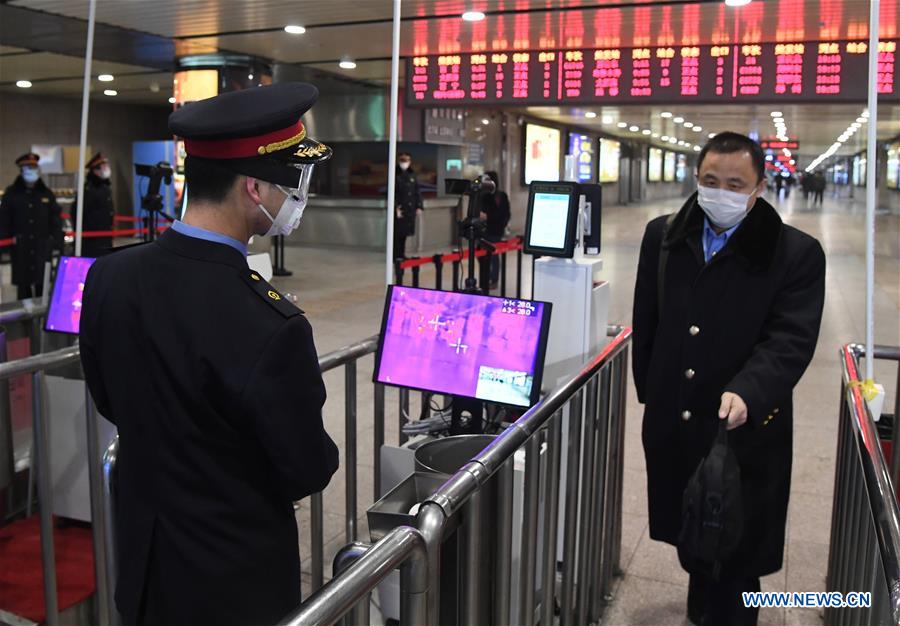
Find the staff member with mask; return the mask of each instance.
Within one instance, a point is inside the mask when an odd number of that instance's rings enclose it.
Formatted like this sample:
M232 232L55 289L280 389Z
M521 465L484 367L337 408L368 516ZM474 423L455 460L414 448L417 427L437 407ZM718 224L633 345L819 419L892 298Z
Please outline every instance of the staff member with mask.
M760 590L760 577L781 569L791 473L792 441L792 392L814 355L824 303L825 256L818 240L784 223L773 207L760 197L765 189L765 156L757 143L745 136L729 132L715 135L698 155L698 189L675 215L657 218L648 224L641 247L633 310L633 372L639 400L645 404L642 437L646 457L651 538L676 545L681 524L682 495L689 478L709 450L720 420L727 420L728 438L740 466L743 501L743 535L736 553L724 565L717 581L692 571L687 604L689 620L698 625L737 626L757 623L757 610L743 607L741 592Z
M412 162L411 155L407 152L401 152L398 156L395 193L394 252L394 259L405 259L406 238L415 234L416 218L423 210L423 201L416 174L411 166Z
M170 131L184 140L189 203L184 218L153 243L125 248L97 260L86 279L81 322L81 357L87 383L100 412L116 424L119 431L117 521L119 561L116 602L127 624L174 626L273 624L300 603L300 560L293 502L323 490L338 467L338 450L323 427L322 410L325 393L310 325L301 311L246 264L246 245L252 235L287 234L299 226L314 166L332 156L329 147L308 138L300 117L317 100L317 89L304 83L282 83L224 94L184 106L169 116Z
M111 175L111 170L108 159L101 153L97 152L86 165L88 172L85 182L84 196L84 216L82 226L84 232L99 231L112 231L115 211L113 204L110 179ZM82 243L82 256L89 257L97 257L112 247L112 237L84 237ZM73 206L77 207L77 199Z
M17 288L17 299L22 299L41 296L43 292L44 273L45 265L51 259L53 248L62 249L63 241L61 210L52 191L44 184L39 167L40 156L28 152L16 159L15 163L20 169L20 174L11 186L7 187L0 203L0 239L15 239L11 252L12 266L12 282Z

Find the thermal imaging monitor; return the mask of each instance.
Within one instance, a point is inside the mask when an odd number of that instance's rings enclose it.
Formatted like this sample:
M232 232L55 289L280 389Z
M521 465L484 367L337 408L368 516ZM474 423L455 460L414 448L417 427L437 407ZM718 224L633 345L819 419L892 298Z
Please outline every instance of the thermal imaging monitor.
M59 262L56 278L53 288L48 312L45 324L45 331L77 335L79 331L84 287L88 272L95 258L62 256Z
M568 258L573 256L575 246L578 204L578 185L574 183L558 182L534 182L530 185L527 211L524 250L527 254Z
M378 383L520 407L530 407L539 399L551 310L550 303L392 285L388 289L376 361L374 381Z

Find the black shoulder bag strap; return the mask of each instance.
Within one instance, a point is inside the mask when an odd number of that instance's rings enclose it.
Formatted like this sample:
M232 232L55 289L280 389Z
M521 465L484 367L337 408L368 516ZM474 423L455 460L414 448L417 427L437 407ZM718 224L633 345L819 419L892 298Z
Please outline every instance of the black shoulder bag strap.
M657 299L658 321L661 317L663 308L664 282L665 274L669 253L669 249L665 244L666 238L669 230L678 212L674 212L667 218L663 229L658 260L657 279Z

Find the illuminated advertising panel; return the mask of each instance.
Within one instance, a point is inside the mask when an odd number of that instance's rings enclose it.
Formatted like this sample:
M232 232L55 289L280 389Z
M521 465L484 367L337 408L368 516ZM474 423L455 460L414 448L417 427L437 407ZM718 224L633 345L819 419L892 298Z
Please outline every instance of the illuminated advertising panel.
M886 184L889 189L896 189L900 188L900 143L896 143L889 146L887 152L887 163Z
M593 181L594 177L595 162L594 161L595 155L593 142L589 136L577 133L569 133L569 154L575 157L576 163L576 173L578 182L585 183Z
M688 173L688 166L687 159L686 155L682 154L677 154L676 171L676 182L683 182L686 180Z
M530 123L526 125L525 136L524 172L525 184L529 184L532 180L549 181L558 181L560 177L560 156L561 130Z
M612 183L619 181L619 172L621 153L621 146L619 141L603 138L600 141L599 168L599 183Z
M676 153L667 151L664 156L663 169L663 180L666 182L674 182L676 179Z
M649 152L647 177L649 182L658 182L662 181L663 153L662 149L650 147Z
M432 106L512 104L521 105L621 103L726 102L865 102L868 75L868 43L862 40L747 43L738 45L662 46L641 48L555 49L419 56L408 59L406 86L409 105ZM896 101L899 91L895 84L897 39L879 42L877 90L885 100Z

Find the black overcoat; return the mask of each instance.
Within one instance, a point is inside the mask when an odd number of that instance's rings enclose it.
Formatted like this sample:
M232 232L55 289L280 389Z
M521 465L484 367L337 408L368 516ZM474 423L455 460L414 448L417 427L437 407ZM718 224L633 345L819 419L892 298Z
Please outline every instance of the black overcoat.
M144 624L166 626L274 624L300 602L300 560L293 502L325 488L338 465L338 449L324 430L321 411L326 396L309 323L303 314L249 268L241 253L226 245L193 238L168 230L154 243L125 248L98 259L90 270L85 287L80 337L81 357L87 383L100 412L116 424L119 432L117 523L119 554L116 602L127 623L136 622L140 610Z
M114 208L110 180L97 177L93 173L89 173L85 179L84 200L84 215L82 227L84 232L112 231L114 223ZM84 237L82 243L82 256L96 257L112 247L112 237ZM77 197L72 206L77 210Z
M723 572L735 576L761 576L781 568L790 483L793 427L792 392L814 354L824 302L825 256L817 240L782 222L774 207L760 198L723 249L705 264L701 242L704 214L693 195L670 225L664 244L669 250L660 312L657 280L660 247L666 219L665 215L648 223L641 247L633 314L633 371L638 398L645 405L642 432L648 475L650 537L676 545L681 521L681 499L687 481L709 449L717 427L720 396L725 390L738 394L749 407L748 423L728 433L741 468L745 518L742 544Z
M11 252L12 280L13 285L42 285L45 263L51 259L53 248L62 249L63 241L61 210L52 191L40 179L29 189L20 175L12 185L7 188L0 203L0 239L16 238Z
M398 167L396 171L395 194L395 210L398 206L402 213L402 217L396 218L395 212L395 230L400 234L408 236L415 234L416 216L416 211L423 208L423 200L416 173L411 167L404 171Z

